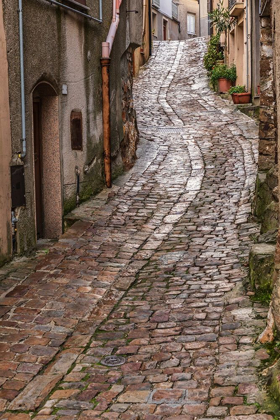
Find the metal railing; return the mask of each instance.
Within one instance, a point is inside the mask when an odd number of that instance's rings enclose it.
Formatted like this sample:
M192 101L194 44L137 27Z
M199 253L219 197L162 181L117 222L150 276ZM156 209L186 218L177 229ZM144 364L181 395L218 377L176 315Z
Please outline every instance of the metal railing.
M172 18L176 19L177 21L179 16L178 11L178 5L173 2L172 3Z
M158 8L160 8L160 0L152 0L152 5Z

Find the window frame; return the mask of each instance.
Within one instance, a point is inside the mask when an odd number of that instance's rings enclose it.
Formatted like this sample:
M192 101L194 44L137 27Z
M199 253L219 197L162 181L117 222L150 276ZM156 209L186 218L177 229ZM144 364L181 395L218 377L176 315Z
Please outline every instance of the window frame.
M196 33L196 14L192 13L187 13L187 31L188 35L195 35ZM193 20L192 25L189 25L189 18L192 18ZM190 26L193 26L193 32L191 32L191 30Z
M82 111L76 109L71 111L70 118L70 126L71 146L71 150L76 151L83 151L83 120ZM78 127L77 122L79 122L79 126Z
M153 25L155 20L155 27L152 28L153 32L154 30L153 35L156 37L158 37L158 14L154 11L152 11L152 23Z

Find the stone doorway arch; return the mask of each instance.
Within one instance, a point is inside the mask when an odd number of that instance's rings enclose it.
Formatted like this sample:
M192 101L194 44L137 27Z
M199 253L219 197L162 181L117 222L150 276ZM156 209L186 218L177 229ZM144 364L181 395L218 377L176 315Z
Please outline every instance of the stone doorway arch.
M52 239L58 237L62 232L62 199L61 176L61 163L59 133L58 96L55 90L49 82L40 82L33 91L33 140L34 162L35 196L36 218L37 239L44 238Z

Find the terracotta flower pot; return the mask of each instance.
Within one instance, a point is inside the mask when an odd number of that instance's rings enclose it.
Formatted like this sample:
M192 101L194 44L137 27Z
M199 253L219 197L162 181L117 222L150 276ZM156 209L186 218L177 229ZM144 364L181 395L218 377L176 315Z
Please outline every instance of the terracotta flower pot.
M244 92L246 93L234 93L233 92L232 97L234 104L246 104L250 103L251 98L251 94L248 92Z
M223 78L219 78L221 79L218 79L218 89L219 93L224 93L228 92L231 87L231 81L227 79Z

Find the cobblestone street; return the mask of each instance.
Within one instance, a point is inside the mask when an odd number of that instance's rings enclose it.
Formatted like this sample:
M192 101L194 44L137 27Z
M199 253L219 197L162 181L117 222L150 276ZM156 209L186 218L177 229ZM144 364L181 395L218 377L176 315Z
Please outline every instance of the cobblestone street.
M201 37L192 40L155 43L153 55L135 82L134 94L140 134L139 157L133 169L117 180L111 192L105 191L73 212L68 218L77 221L48 252L14 270L2 270L0 341L0 419L72 420L101 419L141 420L182 419L270 420L273 416L257 413L259 398L257 370L261 362L268 355L262 350L255 350L254 342L265 325L267 309L257 303L253 304L242 285L246 277L251 237L258 233L258 228L250 219L257 167L258 128L253 120L238 112L210 90L202 61L207 44ZM123 356L122 364L111 367L102 365L104 358L111 355Z

